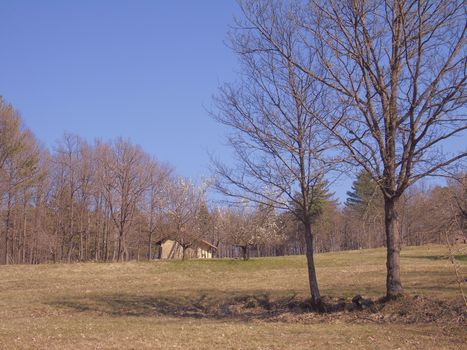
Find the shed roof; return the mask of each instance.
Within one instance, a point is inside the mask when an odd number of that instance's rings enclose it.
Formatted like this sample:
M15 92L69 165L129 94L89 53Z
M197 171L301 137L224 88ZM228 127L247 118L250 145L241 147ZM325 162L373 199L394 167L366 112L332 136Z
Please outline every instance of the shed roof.
M203 240L198 240L196 241L198 244L200 243L204 244L214 249L217 249L217 247L207 241ZM175 241L173 239L169 238L165 238L163 239L158 241L157 244L161 244L169 240L171 241Z

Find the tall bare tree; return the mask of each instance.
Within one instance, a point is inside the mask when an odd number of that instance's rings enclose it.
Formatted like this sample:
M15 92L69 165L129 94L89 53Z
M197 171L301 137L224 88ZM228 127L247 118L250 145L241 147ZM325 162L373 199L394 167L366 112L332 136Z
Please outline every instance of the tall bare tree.
M103 191L109 210L110 216L117 230L117 247L115 253L117 261L122 261L128 258L128 252L126 242L128 231L136 213L143 196L149 185L150 174L148 168L149 164L149 160L147 156L141 149L141 148L121 139L117 139L114 143L107 145L106 149L101 160L103 163L104 169L101 180Z
M187 249L193 246L194 243L202 238L204 233L199 230L199 226L197 221L201 206L204 200L204 189L197 186L189 180L183 178L179 178L172 182L169 191L168 212L169 218L169 227L168 238L175 240L179 244L182 249L182 258L185 259Z
M0 209L3 215L2 221L4 226L2 244L2 263L8 264L12 255L10 252L10 244L12 240L13 211L16 204L21 202L21 195L23 195L23 207L27 207L29 197L29 189L37 178L39 173L38 165L39 159L39 149L36 140L30 131L23 126L21 119L17 111L0 97Z
M465 149L457 153L442 152L447 140L463 133L467 126L465 111L466 60L465 39L467 20L464 0L399 0L343 1L331 0L293 1L286 4L274 0L268 1L241 1L245 20L242 27L251 44L251 51L274 52L326 89L329 118L317 117L350 156L354 164L364 169L377 183L383 195L385 204L385 224L387 251L387 297L392 298L403 293L400 275L400 234L398 230L397 203L406 189L421 178L437 174L444 168L466 157ZM297 50L290 50L291 39L296 44ZM311 112L306 103L300 105Z
M53 158L56 189L57 211L57 219L59 226L57 233L61 230L63 230L61 242L61 255L69 262L73 259L75 255L82 258L83 242L82 221L80 216L84 215L85 209L81 200L86 200L87 194L87 185L89 181L90 172L84 166L83 155L83 151L86 147L85 142L77 135L69 134L65 134L58 144Z
M168 215L167 211L171 184L172 178L171 179L172 168L166 165L158 164L155 160L151 160L149 167L149 179L148 188L145 195L145 200L144 211L147 218L147 227L146 232L148 236L148 253L147 251L148 260L152 260L152 255L154 235L161 230L163 218Z
M216 120L230 128L228 141L238 161L236 167L230 167L214 160L214 165L217 181L215 185L219 191L238 200L244 199L260 204L291 212L303 223L311 295L313 303L317 306L322 306L314 260L314 238L312 227L315 206L318 201L317 195L322 193L316 190L323 184L324 178L334 166L335 156L330 151L332 145L323 132L323 127L316 116L326 112L327 107L323 103L323 88L311 77L292 64L284 57L273 50L263 50L258 47L257 33L245 29L246 23L238 22L238 29L233 31L231 37L232 46L240 59L242 72L237 83L224 85L215 99L217 109L213 114ZM298 49L293 36L284 36L282 39L289 56Z

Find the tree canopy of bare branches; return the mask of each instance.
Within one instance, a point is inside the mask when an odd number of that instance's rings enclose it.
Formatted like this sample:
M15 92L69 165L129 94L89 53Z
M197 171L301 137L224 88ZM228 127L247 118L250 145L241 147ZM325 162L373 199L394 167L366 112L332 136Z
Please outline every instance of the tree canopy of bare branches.
M324 184L324 177L334 168L336 161L336 154L331 151L333 146L317 116L324 118L328 108L325 104L322 85L284 57L271 50L263 50L258 47L254 35L240 26L231 33L231 43L241 62L242 73L237 82L223 85L215 98L216 110L212 113L216 120L225 125L231 130L228 141L238 161L234 167L229 167L215 160L214 165L217 181L215 185L220 192L237 200L246 200L294 213L304 223L311 297L316 306L320 304L320 295L313 256L314 246L314 239L311 227L313 216L313 209L317 200L316 195L321 194L317 189ZM283 36L282 42L289 55L297 49L293 36Z
M11 239L10 234L12 223L12 215L14 206L22 202L26 206L31 195L30 190L32 182L38 178L40 174L39 163L39 148L33 135L29 130L24 127L17 111L0 96L0 209L5 201L6 205L6 211L2 214L3 238L1 242L2 246L3 263L8 265L10 258L10 245Z
M465 116L466 55L465 46L465 34L467 22L464 1L414 0L329 1L314 0L285 2L275 1L241 1L244 18L239 22L244 42L248 43L248 52L262 52L279 57L302 73L322 90L327 107L327 114L318 114L302 100L299 105L317 118L327 130L330 136L339 143L342 151L348 153L351 164L363 168L377 183L385 200L385 223L387 250L387 297L395 297L403 292L400 276L400 235L397 229L397 202L407 188L424 177L439 174L448 166L465 159L466 151L446 152L443 148L447 140L457 135L465 135L467 120ZM291 42L296 46L291 50Z

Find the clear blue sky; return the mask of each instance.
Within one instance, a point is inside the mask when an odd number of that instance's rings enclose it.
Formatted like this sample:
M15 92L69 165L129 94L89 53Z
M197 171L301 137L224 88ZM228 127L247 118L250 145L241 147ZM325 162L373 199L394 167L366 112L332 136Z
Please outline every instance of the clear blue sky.
M28 127L48 146L53 146L65 131L78 134L91 141L97 137L107 139L119 136L127 137L161 160L171 162L181 175L192 177L207 175L208 151L221 148L223 131L208 115L203 106L209 106L219 84L235 78L236 59L224 42L234 14L238 9L235 1L213 0L191 1L69 0L2 0L0 4L0 93L20 111Z
M153 0L0 0L0 93L20 111L26 124L46 146L52 147L65 131L80 135L90 141L96 138L108 139L123 136L142 146L147 152L174 165L178 174L196 179L208 175L209 151L229 159L228 151L223 145L224 130L210 118L204 107L210 105L212 96L222 82L234 80L237 67L235 56L225 44L226 34L238 9L235 0L187 0L183 1ZM352 181L347 179L333 188L337 197L343 201Z

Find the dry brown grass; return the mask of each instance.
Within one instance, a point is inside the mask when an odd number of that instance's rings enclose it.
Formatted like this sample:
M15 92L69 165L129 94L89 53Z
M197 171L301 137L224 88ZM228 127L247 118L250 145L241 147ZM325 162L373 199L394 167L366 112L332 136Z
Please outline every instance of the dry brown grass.
M419 297L385 305L385 311L352 313L342 312L326 315L319 315L288 308L289 304L301 303L307 295L307 283L304 257L293 257L254 259L247 262L232 260L106 264L89 263L68 265L0 266L0 349L7 349L220 349L308 349L312 347L327 349L373 349L377 348L404 349L461 349L467 340L465 326L450 306L459 306L460 294L451 263L446 259L447 249L440 246L417 247L404 248L402 261L403 279L407 293ZM384 294L385 270L385 253L383 249L317 255L318 274L323 294L331 298L350 298L358 293L369 298L378 298ZM467 264L461 257L460 266L464 271ZM428 313L432 320L422 316Z

